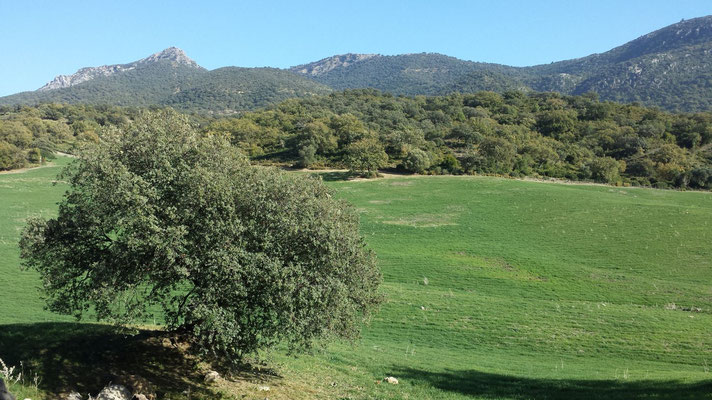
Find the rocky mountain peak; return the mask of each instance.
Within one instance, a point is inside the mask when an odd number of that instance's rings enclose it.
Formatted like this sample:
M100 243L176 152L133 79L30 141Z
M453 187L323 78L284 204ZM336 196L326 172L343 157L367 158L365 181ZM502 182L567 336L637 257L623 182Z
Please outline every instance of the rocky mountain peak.
M155 53L150 56L138 61L138 63L143 63L141 64L156 62L164 60L176 63L193 67L200 68L198 64L195 61L188 57L182 49L175 47L170 47L162 51Z
M126 64L106 65L98 67L88 67L82 68L72 75L60 75L56 77L51 81L37 90L44 91L70 87L93 79L99 77L104 77L133 70L139 67L144 67L159 62L170 62L174 67L179 65L202 69L196 62L188 57L183 50L176 47L170 47L162 51L155 53L150 56L134 62Z
M687 20L683 20L677 23L644 35L608 52L616 57L616 61L623 61L643 55L657 53L661 53L677 49L686 46L694 46L712 42L712 16L707 16Z

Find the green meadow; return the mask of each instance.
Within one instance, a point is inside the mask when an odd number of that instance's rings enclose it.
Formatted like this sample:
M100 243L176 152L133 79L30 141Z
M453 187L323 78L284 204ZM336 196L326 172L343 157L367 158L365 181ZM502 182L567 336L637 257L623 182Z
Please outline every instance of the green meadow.
M387 300L356 343L336 343L295 358L277 350L266 355L268 372L249 371L209 389L200 385L199 366L167 356L156 357L160 347L151 348L149 338L140 347L133 338L151 336L145 331L135 336L111 333L104 325L71 323L71 319L43 311L36 273L20 271L17 242L24 219L32 215L52 216L64 188L51 182L67 158L59 158L53 166L0 177L0 358L16 366L22 360L29 372L43 376L36 390L29 384L13 386L17 392L38 399L72 385L88 391L101 384L96 365L117 362L118 369L134 368L155 379L164 398L190 398L192 387L197 398L266 398L257 385L270 385L269 398L418 399L440 398L527 399L699 399L712 398L712 194L588 185L571 185L479 177L444 176L400 177L363 181L343 181L338 173L322 174L337 195L351 202L362 215L362 233L378 257L384 279L382 290ZM167 370L180 363L183 376L169 376ZM388 375L400 379L397 386L380 381ZM112 356L122 345L132 351Z

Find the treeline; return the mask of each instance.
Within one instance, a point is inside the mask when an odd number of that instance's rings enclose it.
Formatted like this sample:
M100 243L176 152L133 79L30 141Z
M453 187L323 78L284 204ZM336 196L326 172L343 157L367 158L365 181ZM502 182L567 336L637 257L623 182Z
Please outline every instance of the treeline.
M52 159L57 151L72 153L84 142L98 142L103 126L121 126L131 122L142 112L142 108L101 105L73 105L48 103L35 106L0 106L0 171L20 168L37 165ZM205 126L212 118L191 113L190 119L197 125ZM152 107L148 109L157 109L160 107Z
M0 106L0 170L7 170L36 165L53 158L56 151L70 152L82 141L98 141L98 132L101 127L107 125L120 125L125 123L138 113L137 109L102 106L76 106L52 104L44 104L36 107L24 106Z
M256 162L302 167L345 167L364 175L375 175L379 169L388 168L419 174L489 174L513 176L548 177L626 185L704 189L712 189L712 113L677 114L637 105L600 102L595 95L567 96L554 93L488 92L429 97L405 97L364 89L289 100L261 111L245 113L238 117L218 119L194 114L190 118L207 134L225 136ZM98 141L102 126L129 124L142 110L132 107L43 104L38 106L0 106L0 171L40 164L56 151L71 152L84 141Z
M348 91L304 99L291 99L265 110L244 114L240 117L216 120L205 128L206 133L228 136L233 143L257 161L283 163L301 167L346 166L360 173L373 174L380 168L395 168L407 172L433 174L488 174L560 178L626 185L712 189L712 113L675 114L634 104L625 105L599 101L595 95L567 96L554 93L526 93L511 91L500 94L489 92L430 97L399 97L369 89Z

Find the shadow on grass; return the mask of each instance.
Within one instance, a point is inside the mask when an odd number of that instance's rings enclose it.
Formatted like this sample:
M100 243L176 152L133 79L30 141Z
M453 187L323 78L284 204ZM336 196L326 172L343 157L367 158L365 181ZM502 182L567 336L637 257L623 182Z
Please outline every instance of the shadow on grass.
M22 361L26 373L41 376L40 389L53 394L75 390L83 394L90 393L95 394L119 376L138 375L151 382L160 398L184 397L183 392L188 391L195 398L220 398L202 385L203 378L197 368L196 361L177 347L163 342L162 332L150 331L139 331L136 335L121 334L115 327L105 325L72 323L0 324L0 356L7 364L19 367Z
M395 376L414 382L421 382L444 391L456 392L460 394L485 398L529 399L657 399L712 399L712 380L690 383L675 381L653 381L649 380L639 381L595 380L540 379L510 376L482 372L473 370L438 372L432 372L414 369L403 369L394 372Z

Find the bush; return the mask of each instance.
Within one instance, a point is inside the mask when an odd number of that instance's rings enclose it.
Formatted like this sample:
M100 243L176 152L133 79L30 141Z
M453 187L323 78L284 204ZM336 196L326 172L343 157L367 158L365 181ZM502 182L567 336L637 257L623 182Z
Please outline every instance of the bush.
M430 156L427 152L417 148L409 149L402 165L404 169L409 172L417 173L421 174L425 172L431 165L432 161Z

